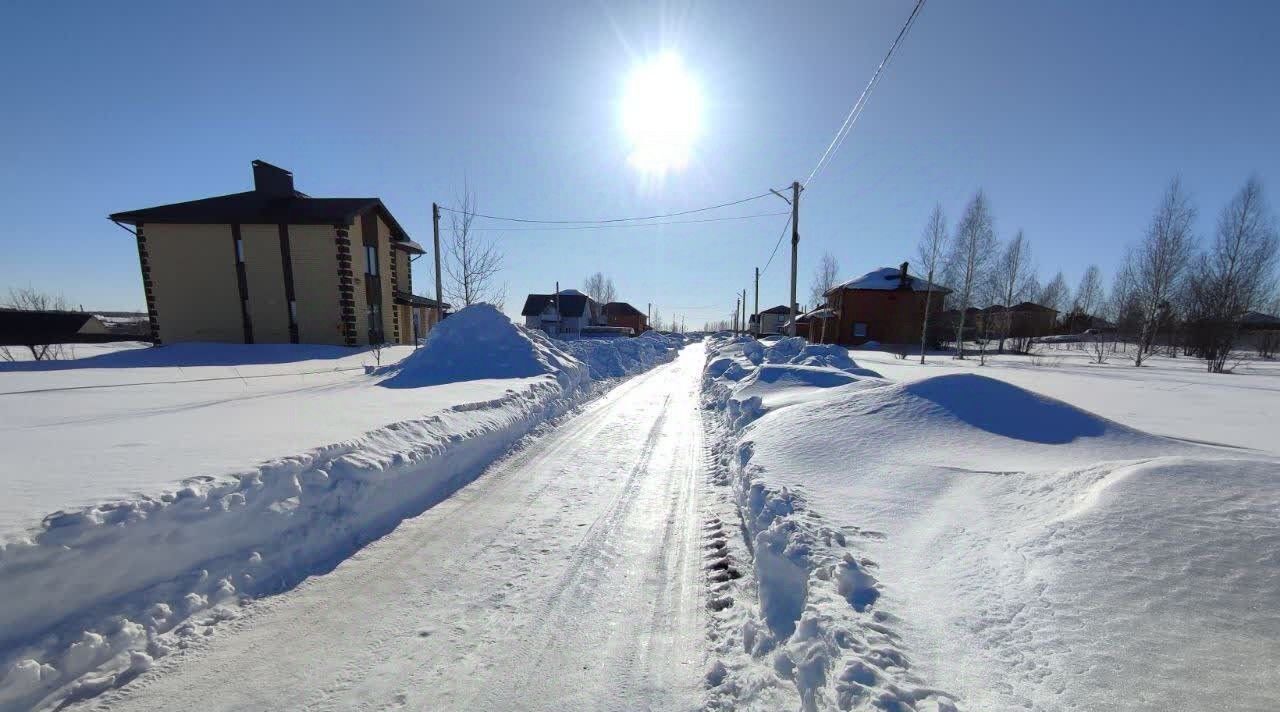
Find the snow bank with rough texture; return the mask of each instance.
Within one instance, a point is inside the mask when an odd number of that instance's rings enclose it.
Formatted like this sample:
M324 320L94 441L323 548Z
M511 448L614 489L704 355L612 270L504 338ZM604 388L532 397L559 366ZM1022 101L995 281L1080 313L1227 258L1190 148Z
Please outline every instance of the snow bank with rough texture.
M805 344L804 339L783 339L768 347L749 339L718 337L708 342L708 364L704 377L704 406L723 413L723 424L713 427L713 442L719 442L712 481L729 487L746 538L754 581L737 589L737 598L754 597L754 608L725 607L713 614L712 626L717 658L707 679L709 709L796 707L806 710L869 709L955 710L952 696L930 687L911 668L897 630L898 619L879 603L881 592L873 561L865 557L860 546L873 532L829 526L792 488L775 488L755 475L753 443L738 438L773 411L787 412L797 403L817 402L883 387L889 383L852 361L845 350ZM734 597L734 586L720 592L723 601Z
M649 330L634 338L622 337L594 339L587 338L563 342L564 348L589 367L591 379L597 380L624 377L671 360L684 341L679 336L665 336Z
M525 435L573 406L592 390L589 369L562 344L512 324L490 307L469 308L449 317L414 355L367 381L366 388L402 389L443 383L445 378L508 378L513 386L494 399L456 403L434 414L387 425L348 440L268 462L243 472L203 474L188 478L173 489L49 515L38 528L0 543L0 710L18 710L89 697L125 683L193 637L208 634L216 622L236 618L242 601L290 588L308 576L327 571L356 550L464 486ZM671 357L673 343L665 350L652 349L630 363L630 373ZM225 447L234 447L234 434L219 433Z
M729 383L708 374L706 403L726 413L725 478L733 484L754 550L753 562L759 582L759 622L744 623L742 639L818 708L925 708L955 704L970 709L1274 709L1280 690L1276 666L1280 625L1280 461L1150 435L1010 384L966 372L861 388L841 385L794 399L745 422L731 415L735 391L752 376ZM723 680L739 690L764 688L759 667L740 666Z

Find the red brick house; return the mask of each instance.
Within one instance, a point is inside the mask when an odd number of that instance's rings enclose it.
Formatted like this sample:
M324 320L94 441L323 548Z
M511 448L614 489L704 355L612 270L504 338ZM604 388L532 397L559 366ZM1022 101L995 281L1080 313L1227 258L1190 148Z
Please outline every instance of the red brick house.
M632 335L637 335L649 329L646 315L628 303L622 302L609 302L604 305L602 311L608 327L623 327L632 329Z
M932 297L928 299L932 323L942 324L945 297L951 290L908 274L908 265L905 261L899 268L881 268L836 286L826 293L828 312L818 310L823 314L830 314L824 319L812 318L809 326L810 340L854 346L873 341L883 344L919 344L928 293L932 286Z

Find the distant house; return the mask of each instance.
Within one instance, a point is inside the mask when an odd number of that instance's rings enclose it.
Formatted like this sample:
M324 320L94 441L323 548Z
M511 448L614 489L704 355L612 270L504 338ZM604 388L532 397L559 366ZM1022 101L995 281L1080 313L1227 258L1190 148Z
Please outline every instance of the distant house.
M252 162L254 189L244 192L118 213L108 216L120 225L134 225L152 342L207 341L258 343L298 342L346 345L413 342L413 296L410 257L422 253L379 198L314 198L296 190L291 172L260 160Z
M837 285L826 293L827 306L809 318L810 340L849 345L860 345L872 341L884 344L919 344L927 294L932 288L932 298L928 300L931 320L940 322L946 296L951 290L909 274L907 262L896 268L882 268Z
M779 305L760 312L758 330L755 316L754 314L749 317L749 330L760 335L781 334L790 330L783 327L789 323L790 315L790 309L784 305Z
M637 335L649 329L646 315L628 303L624 302L609 302L602 306L602 313L607 326L629 328L632 335Z
M0 308L0 346L40 346L52 344L85 343L116 341L126 338L112 334L104 322L91 313L67 311L34 311Z
M586 295L574 289L567 289L555 294L528 294L521 313L525 320L525 327L542 330L551 336L579 336L585 328L596 326L604 326L600 305Z
M1055 334L1058 322L1058 311L1046 306L1027 301L1011 306L1006 310L1009 321L1009 336L1017 338L1035 338Z

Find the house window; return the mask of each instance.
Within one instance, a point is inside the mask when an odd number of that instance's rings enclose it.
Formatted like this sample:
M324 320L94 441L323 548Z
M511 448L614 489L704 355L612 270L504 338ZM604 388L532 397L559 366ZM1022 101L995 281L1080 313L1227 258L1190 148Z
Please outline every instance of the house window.
M853 335L856 337L867 337L867 323L855 322L853 325Z
M366 269L366 274L376 277L379 273L379 266L376 245L365 245Z
M244 264L243 240L238 238L235 241L235 246L237 263Z

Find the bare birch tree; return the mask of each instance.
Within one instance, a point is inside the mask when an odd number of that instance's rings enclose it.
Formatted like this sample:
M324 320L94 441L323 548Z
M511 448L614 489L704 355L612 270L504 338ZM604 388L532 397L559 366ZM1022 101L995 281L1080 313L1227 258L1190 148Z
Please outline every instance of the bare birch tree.
M928 343L930 313L935 275L939 267L947 246L948 238L945 215L940 204L936 204L917 248L919 261L927 276L926 299L921 331L921 340L920 363L924 365Z
M498 276L503 268L503 257L495 241L478 235L472 226L475 216L477 203L474 193L464 184L463 192L456 201L456 208L449 213L450 237L446 244L442 267L446 277L444 288L447 297L456 304L460 303L464 306L480 303L490 303L501 310L505 302L506 286L498 283Z
M1063 273L1059 271L1040 291L1036 302L1043 305L1061 313L1066 305L1069 289Z
M815 306L826 302L826 293L837 284L839 277L839 264L835 256L828 252L824 252L815 271L811 288L811 301Z
M998 246L987 199L983 191L979 190L970 201L958 226L947 261L946 272L957 299L955 306L959 311L955 331L957 359L964 359L963 340L967 309L972 306L977 292L987 278L987 272Z
M1167 320L1174 291L1192 257L1194 245L1192 228L1197 212L1183 189L1179 177L1171 181L1156 211L1144 237L1128 255L1128 269L1131 281L1130 286L1140 311L1141 325L1134 361L1134 366L1141 366L1151 352L1160 323Z
M1193 327L1193 343L1205 359L1209 372L1220 373L1227 371L1226 363L1238 337L1241 316L1247 311L1263 307L1275 288L1275 273L1280 245L1274 220L1265 202L1260 182L1253 176L1222 210L1213 242L1197 260L1188 281L1188 311Z
M1009 336L1012 326L1012 312L1008 309L1029 297L1035 281L1031 247L1022 230L1019 230L1000 255L993 277L998 294L998 298L1006 309L999 317L1000 336L998 349L1000 353L1004 353L1005 341Z
M616 289L612 279L599 271L584 280L583 292L601 305L616 301L617 297Z
M1101 307L1102 299L1102 286L1101 271L1097 265L1091 264L1086 269L1076 290L1073 299L1070 313L1071 317L1083 317L1088 318L1094 316L1094 312Z

